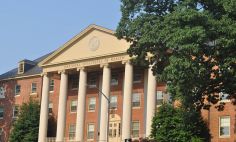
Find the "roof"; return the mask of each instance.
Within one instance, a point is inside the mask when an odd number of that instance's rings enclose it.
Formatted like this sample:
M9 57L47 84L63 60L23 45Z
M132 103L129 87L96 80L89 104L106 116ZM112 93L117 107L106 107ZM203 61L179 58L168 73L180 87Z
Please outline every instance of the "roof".
M2 74L1 76L0 74L0 80L5 80L13 78L21 77L26 76L36 75L42 73L42 68L38 66L38 63L45 59L46 58L54 52L50 52L52 53L47 54L36 59L30 62L34 62L35 64L36 65L24 73L22 74L18 74L18 68L15 68L7 72Z

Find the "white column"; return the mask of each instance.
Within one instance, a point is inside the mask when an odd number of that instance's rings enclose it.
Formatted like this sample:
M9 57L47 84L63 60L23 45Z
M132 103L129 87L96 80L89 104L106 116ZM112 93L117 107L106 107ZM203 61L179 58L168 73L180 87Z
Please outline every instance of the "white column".
M66 119L66 101L67 97L68 81L68 75L64 72L66 71L62 71L61 73L60 90L59 98L58 111L57 129L56 140L56 142L63 142L64 140L65 123Z
M87 73L84 69L80 69L79 83L78 98L77 112L76 125L76 136L75 141L78 142L84 142L84 137L83 139L84 133L84 127L85 111L86 107L85 106L86 97L87 79Z
M39 142L44 142L46 141L47 133L48 117L48 111L49 95L48 97L49 89L49 78L46 73L44 76L43 74L43 84L41 100L40 118L39 130L38 141Z
M146 112L147 110L146 117L146 137L150 136L151 132L151 130L152 120L155 114L156 106L156 80L155 76L154 76L152 71L152 67L149 67L148 72L148 80L147 97L147 105Z
M132 97L133 79L133 67L132 65L129 61L125 63L125 70L124 87L123 103L123 107L122 124L122 140L123 142L126 138L127 139L131 138L131 118L132 108L131 103Z
M111 72L110 67L109 69L108 65L103 65L103 74L102 91L105 96L100 96L101 98L101 110L100 127L100 131L99 142L107 142L108 134L108 127L109 119L108 110L109 108L108 101L110 94L110 86Z

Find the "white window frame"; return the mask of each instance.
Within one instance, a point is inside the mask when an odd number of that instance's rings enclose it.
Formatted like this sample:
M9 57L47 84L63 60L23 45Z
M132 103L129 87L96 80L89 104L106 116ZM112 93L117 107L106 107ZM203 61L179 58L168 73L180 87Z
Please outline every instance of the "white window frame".
M70 105L70 113L76 113L77 111L77 100L71 100ZM76 107L76 109L74 110L72 110L72 107ZM76 106L73 105L74 103L75 105Z
M142 82L142 78L143 74L141 71L136 71L138 72L134 72L133 77L133 84L137 84ZM140 79L139 80L135 80L136 78L135 79L136 76L140 76Z
M21 85L17 84L16 86L15 84L15 96L19 96L21 92ZM19 87L19 92L17 91L17 87Z
M131 132L132 132L132 136L134 139L139 138L140 135L140 121L132 121ZM138 123L139 128L138 128L138 136L137 137L134 137L134 135L133 135L133 131L136 131L133 129L133 125L134 123ZM136 130L137 131L137 130Z
M33 82L32 84L31 82L31 95L33 95L37 94L37 83ZM35 88L33 88L34 86L35 84ZM35 91L32 90L35 89Z
M90 141L94 140L95 134L95 124L93 123L88 123L87 128L87 140ZM90 127L88 126L93 126L93 131L90 132L93 132L93 138L91 138L89 137L90 129L89 130Z
M119 78L117 73L113 73L111 77L111 84L110 82L111 86L117 86L119 83Z
M95 112L96 108L96 97L90 97L89 99L88 108L88 112ZM91 108L90 105L95 105L94 109L89 109ZM91 104L91 100L94 100L95 102L95 104Z
M228 94L221 92L219 94L219 98L221 98L221 96L225 96L222 98L225 98L225 99L219 101L222 102L230 102L230 99L227 99L226 98L229 94Z
M164 92L159 90L157 90L156 93L156 106L158 107L162 105L164 101ZM158 93L161 93L162 97L162 99L158 99ZM157 102L158 100L162 101L162 104L158 104Z
M140 108L141 104L141 93L133 92L135 93L132 93L132 108ZM139 106L134 106L133 104L135 103L134 100L134 96L137 95L139 96Z
M230 116L220 116L219 119L219 138L229 138L231 134L230 133L231 133L230 130L231 126L230 128L231 124L230 126L231 120ZM229 131L229 135L221 135L220 133L221 129L220 131L221 127L221 119L223 118L229 118Z
M79 82L79 78L77 74L74 74L70 76L70 82L71 82L70 86L71 90L78 90ZM75 86L74 87L74 85L75 85Z
M74 141L75 140L76 130L76 124L70 124L69 126L68 135L69 141ZM75 129L72 129L72 125L74 128ZM74 135L72 138L71 135ZM75 131L70 131L73 130Z
M88 88L97 88L97 75L94 74L92 75L88 78L88 80L87 84Z
M55 80L54 79L50 79L49 84L49 91L50 93L54 92L55 88ZM50 89L53 88L52 90Z
M115 110L117 110L118 104L118 96L117 95L114 95L110 96L110 109ZM112 98L116 98L116 101L115 102L111 102L113 101ZM112 108L112 103L115 103L115 107Z
M48 109L48 113L51 114L53 113L53 103L51 102L49 102ZM51 111L50 112L50 110L51 110Z
M2 117L0 117L0 119L3 119L4 117L4 107L2 106L0 106L0 113L2 113Z
M0 98L5 98L5 96L6 90L4 86L0 86Z
M20 106L16 105L14 106L13 107L13 118L17 118L19 114L19 107ZM15 111L16 113L16 108L18 108L17 115L16 117Z

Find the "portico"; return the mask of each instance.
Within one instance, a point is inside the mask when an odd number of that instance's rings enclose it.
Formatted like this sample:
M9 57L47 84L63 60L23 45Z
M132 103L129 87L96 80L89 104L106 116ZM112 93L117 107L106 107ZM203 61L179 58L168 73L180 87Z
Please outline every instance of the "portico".
M56 141L60 142L64 141L66 128L66 114L68 87L69 82L68 77L71 71L79 76L78 88L77 105L75 140L77 142L82 142L89 141L90 128L92 130L96 128L91 125L97 122L96 127L97 133L95 132L92 141L106 142L110 134L109 127L113 127L119 129L115 131L116 141L123 141L132 137L132 107L133 81L133 77L135 72L134 67L130 61L130 57L126 52L130 45L129 43L124 40L118 40L114 35L114 31L109 30L95 25L91 25L60 48L47 58L40 63L40 65L43 69L43 86L41 104L39 136L38 142L45 142L47 135L48 103L49 105L49 79L51 74L60 74L60 87L58 104ZM112 72L118 70L122 70L122 85L120 85L120 98L117 99L120 103L122 107L117 106L115 113L108 116L108 104L104 97L100 96L98 100L99 106L97 114L98 118L92 118L95 120L87 123L87 107L88 83L89 73L99 71L101 74L100 82L96 88L101 90L108 98L119 90L114 88L111 84L112 76ZM151 121L156 109L156 80L151 71L151 66L148 70L147 82L142 85L147 85L147 89L143 94L147 101L146 106L144 104L140 105L140 108L146 110L146 113L140 114L144 121L140 121L140 126L145 127L145 133L143 129L144 136L150 135L151 125ZM110 126L108 125L109 118L117 121L120 117L120 129L117 124Z

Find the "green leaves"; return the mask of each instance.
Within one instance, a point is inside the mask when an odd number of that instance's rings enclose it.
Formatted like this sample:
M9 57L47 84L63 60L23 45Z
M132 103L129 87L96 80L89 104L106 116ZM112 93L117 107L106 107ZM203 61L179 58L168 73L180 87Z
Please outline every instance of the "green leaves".
M116 34L119 38L124 38L133 43L128 50L128 55L137 57L134 63L143 65L154 64L153 69L154 73L159 79L168 83L168 89L175 99L181 99L186 107L190 107L194 103L198 109L210 104L215 104L219 101L219 97L215 93L223 92L229 94L231 99L236 98L236 20L235 1L229 0L222 1L220 0L131 0L122 0L122 4L121 8L122 16ZM148 52L154 56L149 60L145 60Z
M11 131L10 138L9 142L34 142L38 141L39 120L40 111L40 107L38 103L32 100L31 99L29 103L25 103L21 106L20 113L18 117L13 125L13 130Z
M202 119L200 113L195 111L196 110L186 110L182 108L175 108L172 106L167 104L163 104L159 109L154 118L153 119L151 135L151 139L152 138L159 142L184 142L188 141L195 142L199 141L200 142L206 142L209 140L210 136L206 124Z

